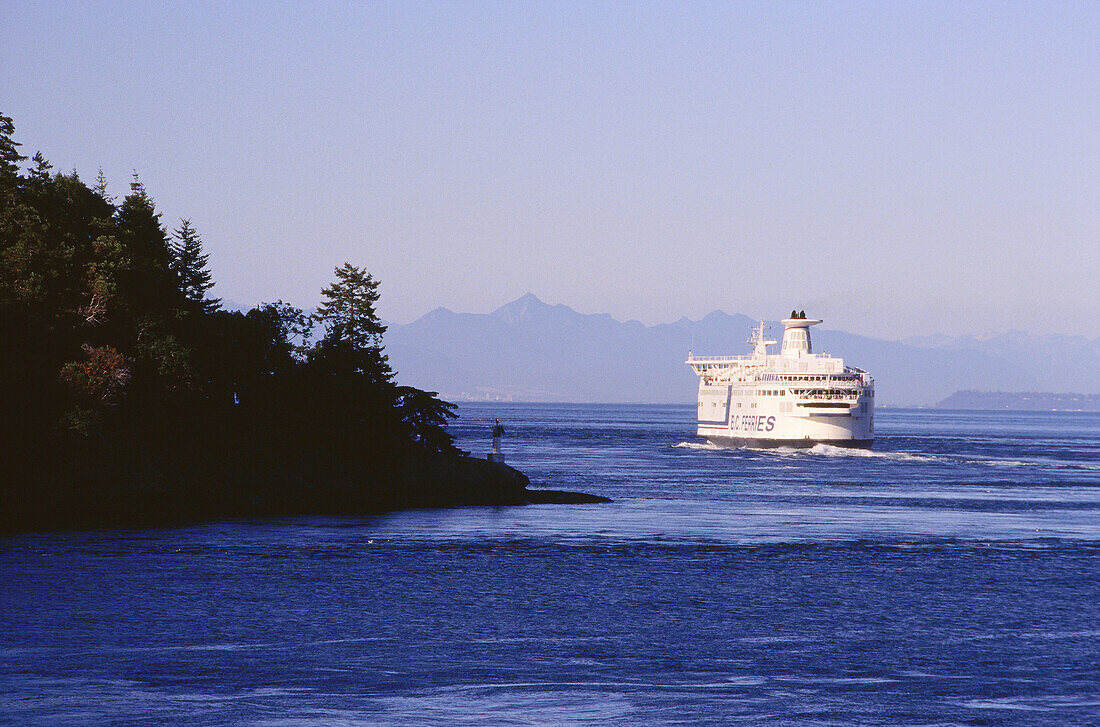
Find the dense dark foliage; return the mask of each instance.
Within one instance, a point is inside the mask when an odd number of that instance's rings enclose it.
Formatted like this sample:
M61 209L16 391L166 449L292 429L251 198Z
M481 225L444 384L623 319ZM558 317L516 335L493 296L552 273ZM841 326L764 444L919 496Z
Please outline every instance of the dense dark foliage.
M199 234L187 219L169 236L151 198L135 173L128 195L118 204L107 195L103 174L91 189L75 174L56 173L39 153L24 172L11 118L0 118L0 370L6 389L2 404L4 470L0 487L1 528L181 520L217 515L371 511L401 506L495 500L485 489L514 487L515 477L486 481L483 464L461 456L445 427L455 408L432 393L397 385L382 348L383 326L377 317L378 283L368 272L347 264L338 268L315 317L279 301L243 313L226 311L206 295L213 283ZM323 325L323 336L311 346L310 335L315 323Z

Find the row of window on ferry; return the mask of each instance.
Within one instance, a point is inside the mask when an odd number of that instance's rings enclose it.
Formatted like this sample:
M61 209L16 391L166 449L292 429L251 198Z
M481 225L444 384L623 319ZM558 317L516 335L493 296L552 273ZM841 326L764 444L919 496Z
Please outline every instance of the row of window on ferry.
M741 395L768 396L786 396L786 390L756 390L752 392L737 392ZM824 393L851 393L847 390L832 390L822 389L818 390L802 389L796 389L791 391L793 395L802 395L816 391ZM868 389L863 392L865 396L873 397L873 389Z
M860 377L852 376L809 375L784 375L772 374L772 375L763 375L762 380L769 381L794 381L796 382L809 381L858 382Z

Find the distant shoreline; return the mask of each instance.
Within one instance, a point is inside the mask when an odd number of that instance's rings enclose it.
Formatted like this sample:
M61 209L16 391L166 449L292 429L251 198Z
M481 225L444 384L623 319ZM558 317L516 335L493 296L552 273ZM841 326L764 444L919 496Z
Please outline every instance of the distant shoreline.
M936 408L1005 411L1029 411L1100 412L1100 395L1073 393L984 391L963 390L954 393L936 404Z

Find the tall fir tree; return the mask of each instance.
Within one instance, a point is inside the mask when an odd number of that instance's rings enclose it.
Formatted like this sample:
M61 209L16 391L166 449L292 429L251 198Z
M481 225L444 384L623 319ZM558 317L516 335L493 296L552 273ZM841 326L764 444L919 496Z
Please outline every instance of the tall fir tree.
M367 375L378 384L391 384L394 375L388 364L388 357L383 353L382 336L386 329L378 317L375 306L379 298L379 283L365 270L345 263L334 270L336 281L322 290L323 300L312 318L324 326L325 334L315 350L314 361L324 360L337 371L348 370Z
M322 289L323 301L313 316L326 327L326 335L349 342L355 350L381 346L382 334L387 330L378 317L375 306L380 296L378 289L379 283L364 269L357 268L346 262L341 266L334 269L337 280L331 285Z
M117 212L117 229L118 241L122 244L129 267L122 293L128 295L133 314L149 313L161 315L178 302L180 297L174 276L169 269L171 254L167 235L160 221L161 214L156 211L153 202L135 171L131 185L131 193L125 197Z
M208 266L209 253L204 253L201 238L188 219L184 218L180 222L179 228L174 231L170 246L172 256L170 267L178 278L180 290L186 299L196 304L205 314L220 309L220 299L206 298L206 293L213 285L212 276Z
M52 166L39 150L32 159L33 165L29 171L28 178L33 181L40 183L50 182L51 176L51 172Z
M133 380L129 387L129 400L144 399L145 405L187 392L193 385L192 353L179 337L176 323L187 306L170 266L172 257L167 234L151 199L135 172L132 188L117 211L117 239L120 249L117 294L111 303L116 313L110 322L127 336L124 348L134 358Z
M19 175L19 163L27 158L18 153L18 147L22 145L11 138L15 129L13 119L0 113L0 181L6 186L15 182Z
M96 179L96 183L92 190L102 198L106 202L113 204L115 200L114 196L109 194L108 189L108 181L103 171L102 167L99 167Z

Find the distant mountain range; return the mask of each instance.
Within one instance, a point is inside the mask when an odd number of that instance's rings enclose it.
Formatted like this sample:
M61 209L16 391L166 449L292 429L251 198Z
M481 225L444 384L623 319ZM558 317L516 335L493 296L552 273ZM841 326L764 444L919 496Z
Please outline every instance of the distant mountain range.
M437 391L450 400L496 400L644 403L694 403L698 381L684 361L690 348L698 354L747 354L746 339L756 320L716 311L695 322L684 317L673 323L646 326L636 321L620 322L605 314L581 314L564 305L548 305L530 293L488 314L465 314L439 308L406 325L391 324L385 336L386 351L401 383ZM1015 331L987 338L939 336L901 341L886 341L817 327L813 331L814 350L845 358L845 362L870 371L875 377L879 405L933 405L959 390L1075 392L1100 395L1100 341L1073 336L1037 336ZM773 337L781 336L782 324L771 322Z

